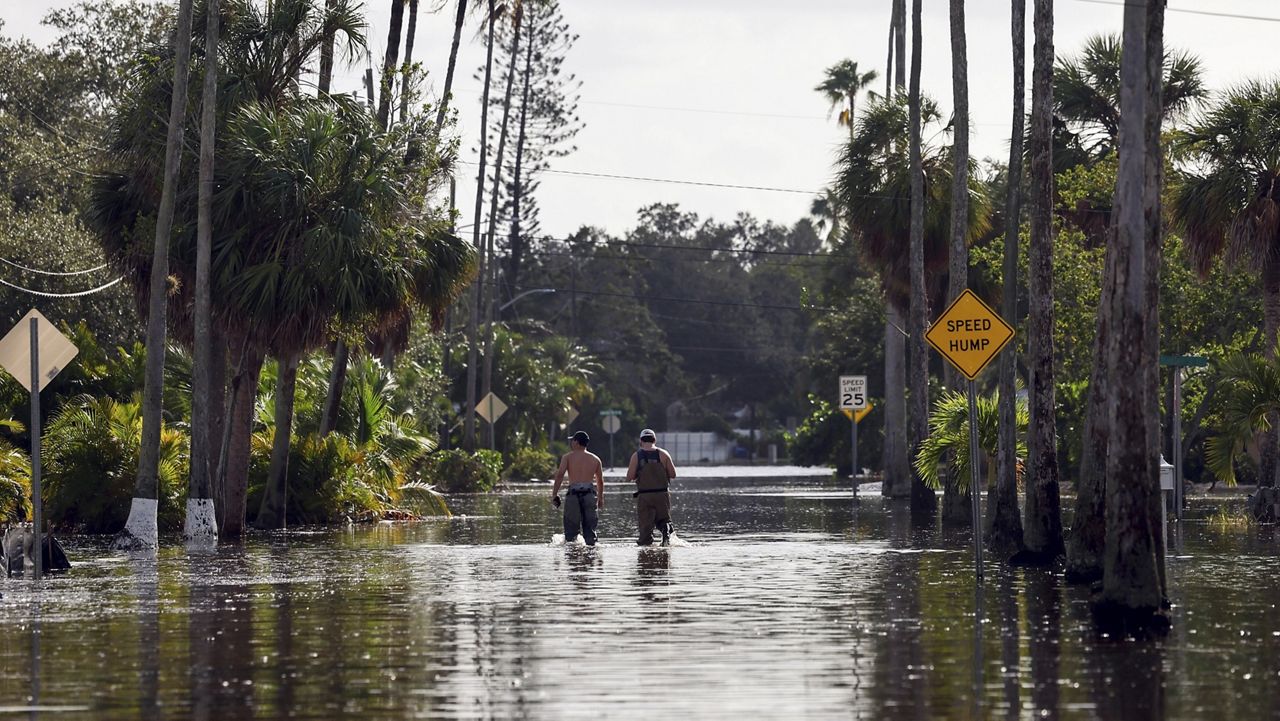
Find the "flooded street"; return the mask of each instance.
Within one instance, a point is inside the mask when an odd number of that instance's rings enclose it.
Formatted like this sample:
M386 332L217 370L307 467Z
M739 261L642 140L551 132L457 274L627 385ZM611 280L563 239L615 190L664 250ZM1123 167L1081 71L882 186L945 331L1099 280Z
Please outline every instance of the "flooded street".
M1064 586L1058 573L990 566L978 602L967 533L912 532L904 509L867 495L855 512L845 491L815 483L744 483L698 480L677 487L675 521L687 547L638 549L634 544L631 494L608 493L598 549L551 546L558 522L544 488L525 487L497 495L453 498L454 519L367 528L292 532L197 557L170 543L154 562L114 554L99 540L66 539L74 570L46 582L38 599L27 580L0 584L0 718L170 719L307 718L825 718L1280 718L1280 556L1274 531L1223 526L1206 520L1221 501L1196 501L1180 535L1170 536L1173 632L1163 642L1104 642L1093 637L1085 589Z

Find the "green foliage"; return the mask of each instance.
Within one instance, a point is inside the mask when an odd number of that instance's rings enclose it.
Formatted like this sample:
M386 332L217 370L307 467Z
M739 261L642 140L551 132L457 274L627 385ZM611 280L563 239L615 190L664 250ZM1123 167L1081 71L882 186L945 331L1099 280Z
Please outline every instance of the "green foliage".
M788 454L792 463L805 466L828 465L835 467L837 474L842 475L850 472L852 462L850 421L841 411L816 395L810 394L809 403L812 410L801 422L794 433L785 434L785 440ZM876 468L882 447L882 439L879 434L867 432L876 428L871 422L874 411L859 424L859 466Z
M1258 436L1271 428L1268 415L1280 411L1280 360L1259 354L1237 352L1228 355L1216 363L1213 370L1219 381L1217 400L1220 421L1216 434L1207 439L1205 452L1207 468L1218 478L1231 486L1236 482L1235 463L1244 456L1249 447L1260 442Z
M81 529L89 533L117 532L124 525L133 493L142 428L142 415L138 399L122 403L114 399L83 396L67 402L53 417L45 434L43 448L45 467L44 503L51 522ZM175 530L181 528L188 459L188 438L184 429L166 425L161 431L159 463L159 525L162 530Z
M929 420L929 435L922 445L914 462L915 469L922 479L935 489L942 488L940 468L948 458L947 473L956 480L956 485L962 492L969 488L971 476L970 433L967 396L963 393L946 390L934 404ZM998 448L998 395L979 396L975 402L978 426L979 463L986 463L989 481L994 476L995 466L993 460ZM1016 455L1020 460L1026 456L1025 436L1030 419L1025 398L1019 398L1016 404L1016 434L1019 439Z
M426 458L422 467L423 478L447 492L488 492L498 483L502 466L502 458L499 452L487 450L478 450L473 454L466 451L455 449L435 452Z
M0 439L0 523L27 520L29 511L29 500L31 496L31 466L28 454L11 445L7 440ZM0 420L0 426L11 431L20 431L23 424L10 420Z
M556 457L547 451L527 446L518 448L512 455L510 463L502 473L502 479L508 481L546 480L553 476L558 466L558 461Z

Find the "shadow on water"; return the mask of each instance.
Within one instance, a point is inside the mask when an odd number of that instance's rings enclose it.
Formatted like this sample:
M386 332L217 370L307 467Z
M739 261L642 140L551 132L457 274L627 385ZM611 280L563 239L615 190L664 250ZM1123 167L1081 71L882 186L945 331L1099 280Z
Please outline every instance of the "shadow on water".
M1217 526L1205 520L1215 508L1200 506L1170 539L1169 573L1174 625L1169 637L1152 643L1097 638L1090 627L1087 589L1065 586L1058 571L988 566L984 584L975 587L967 532L913 528L908 504L865 495L855 510L846 491L827 484L700 483L677 489L677 516L687 547L636 548L628 495L611 495L597 548L546 545L559 523L541 488L451 499L458 516L416 524L265 535L203 555L166 545L154 557L122 557L95 539L71 538L74 571L44 580L38 594L31 580L5 581L0 630L0 717L93 719L710 718L1096 718L1111 719L1274 718L1280 683L1280 565L1276 530Z

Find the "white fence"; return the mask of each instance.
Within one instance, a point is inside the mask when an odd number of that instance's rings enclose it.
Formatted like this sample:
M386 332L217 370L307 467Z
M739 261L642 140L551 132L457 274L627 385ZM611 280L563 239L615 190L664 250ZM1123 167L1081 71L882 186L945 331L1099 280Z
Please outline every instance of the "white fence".
M712 432L657 432L657 444L668 451L675 463L692 464L702 463L717 464L731 461L734 444Z

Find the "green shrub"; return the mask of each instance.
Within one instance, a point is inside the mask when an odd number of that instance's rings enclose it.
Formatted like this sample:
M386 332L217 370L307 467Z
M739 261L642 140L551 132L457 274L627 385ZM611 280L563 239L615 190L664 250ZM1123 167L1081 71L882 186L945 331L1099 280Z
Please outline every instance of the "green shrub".
M521 447L512 456L510 465L502 472L502 480L511 481L546 480L553 476L558 466L558 459L548 451L529 447Z
M473 454L463 450L446 450L429 455L424 463L423 476L425 480L448 492L488 492L498 483L502 466L501 454L495 451L479 450Z
M69 525L89 533L113 533L124 527L133 494L142 429L142 413L139 401L119 402L111 398L81 396L67 402L52 418L44 438L45 480L43 494L49 522ZM161 431L158 520L160 529L166 531L178 530L182 526L188 465L189 439L184 431L167 425Z
M22 521L27 519L29 510L30 486L30 460L27 454L4 441L0 439L0 523ZM19 423L7 422L13 427L20 427ZM0 420L0 425L7 423Z

